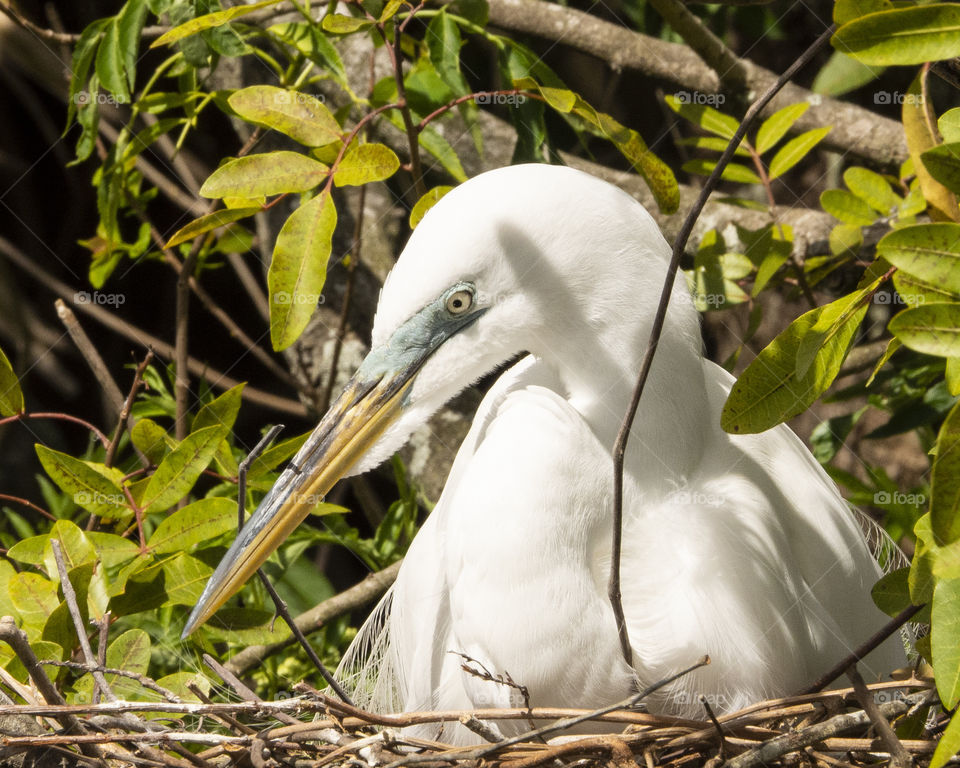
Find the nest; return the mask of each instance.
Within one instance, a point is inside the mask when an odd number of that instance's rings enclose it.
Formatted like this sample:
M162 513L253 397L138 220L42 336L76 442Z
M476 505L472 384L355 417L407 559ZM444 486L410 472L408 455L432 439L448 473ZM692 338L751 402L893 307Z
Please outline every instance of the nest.
M41 768L49 766L164 766L170 768L224 768L235 765L262 768L340 766L355 768L399 768L412 765L431 766L526 768L543 765L611 765L615 768L658 766L728 766L732 768L790 765L843 766L926 765L936 746L936 738L898 739L889 726L912 721L926 734L938 733L936 695L929 680L912 679L766 701L729 715L697 721L650 714L635 709L604 712L534 708L378 715L355 708L301 683L296 688L297 697L263 702L228 672L223 677L241 700L223 703L173 700L145 702L109 701L86 705L0 705L0 726L8 735L0 737L0 764ZM419 735L456 720L486 739L497 739L495 723L510 720L520 724L521 735L469 747L458 747L409 735L406 726L417 725ZM571 719L596 725L597 734L557 738Z

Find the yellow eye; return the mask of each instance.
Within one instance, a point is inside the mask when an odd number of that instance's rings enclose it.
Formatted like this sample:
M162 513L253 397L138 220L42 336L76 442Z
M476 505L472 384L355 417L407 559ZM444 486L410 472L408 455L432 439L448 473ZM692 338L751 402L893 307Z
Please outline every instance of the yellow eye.
M449 296L446 301L446 309L452 314L457 315L462 314L470 309L473 303L473 295L471 291L467 290L458 290Z

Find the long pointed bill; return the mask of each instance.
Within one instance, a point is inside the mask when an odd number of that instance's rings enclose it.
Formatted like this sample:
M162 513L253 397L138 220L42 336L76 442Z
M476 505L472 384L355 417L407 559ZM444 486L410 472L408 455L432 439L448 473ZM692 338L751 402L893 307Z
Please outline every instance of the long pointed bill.
M401 412L405 397L423 363L447 338L480 316L482 309L464 317L449 318L442 315L442 297L401 326L386 345L370 353L334 404L262 501L210 578L183 631L184 638L210 618L223 603L241 588L271 554L377 440Z

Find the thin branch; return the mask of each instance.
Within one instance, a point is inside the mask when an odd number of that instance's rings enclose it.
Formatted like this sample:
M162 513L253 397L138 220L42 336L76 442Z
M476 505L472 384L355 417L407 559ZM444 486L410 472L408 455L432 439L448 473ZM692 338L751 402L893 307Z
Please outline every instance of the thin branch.
M175 372L175 402L176 406L175 427L175 437L181 441L186 438L188 432L187 415L190 384L188 365L189 354L188 347L189 304L190 290L189 280L195 271L199 255L205 239L205 235L200 235L195 239L192 247L181 266L176 285L176 318L174 354Z
M36 512L42 516L54 522L58 520L54 515L30 501L24 498L4 493L0 493L0 499L21 505Z
M90 367L102 390L114 408L118 412L122 409L124 401L123 397L106 364L96 348L80 324L72 310L68 307L62 298L57 298L54 303L57 314L83 358Z
M798 692L798 696L819 691L841 676L853 664L857 663L874 650L922 609L923 605L918 606L912 605L902 611L879 630L870 638L811 684Z
M103 463L108 467L113 465L121 437L127 425L132 406L141 383L143 374L153 357L153 351L149 349L143 360L135 370L133 382L126 398L123 402L120 411L117 424ZM148 460L144 466L149 466Z
M79 417L64 413L52 412L24 412L0 419L0 426L10 423L30 419L48 419L65 421L77 424L83 427L94 434L101 443L105 449L109 447L109 440L104 433L99 430L96 426Z
M647 348L628 409L618 434L613 450L614 476L614 512L610 575L608 585L608 593L617 623L622 652L628 664L632 666L632 651L622 607L620 584L620 566L622 542L623 496L623 479L624 459L630 432L651 367L665 322L667 309L681 258L696 221L710 194L720 181L720 177L746 133L763 109L783 86L829 41L834 29L832 25L752 104L700 192L698 199L688 214L673 247L672 257L667 269L661 296L652 325Z
M855 695L861 707L867 714L876 729L878 735L887 748L891 756L890 764L891 768L911 768L913 761L909 754L905 749L887 720L881 713L877 703L866 685L855 664L852 664L846 672L853 685Z

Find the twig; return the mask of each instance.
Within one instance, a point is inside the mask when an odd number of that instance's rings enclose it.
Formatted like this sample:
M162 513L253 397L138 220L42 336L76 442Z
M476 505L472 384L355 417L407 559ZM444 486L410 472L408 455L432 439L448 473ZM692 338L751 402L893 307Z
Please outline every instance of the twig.
M705 656L694 664L675 674L663 679L622 701L593 711L584 715L563 719L553 723L501 741L496 744L469 750L456 750L456 760L479 760L506 747L528 741L570 728L597 717L620 709L629 709L654 692L697 669L709 663L709 657ZM389 764L386 768L400 768L400 766L434 761L445 758L441 755L427 754L425 755L411 755ZM527 711L528 716L534 716L532 711Z
M102 668L106 666L106 660L111 611L106 611L99 623L97 657L97 663ZM101 692L98 685L94 684L93 701L96 704L100 702L100 696Z
M395 580L402 561L399 561L378 572L370 574L359 583L340 593L320 603L296 618L295 622L302 632L307 633L317 630L336 617L366 605L380 597ZM244 649L236 654L225 664L226 668L235 674L240 675L261 662L265 658L294 642L293 638L288 638L280 642L269 645L252 646Z
M681 257L694 225L710 194L719 182L721 175L746 133L762 110L776 94L830 39L835 27L831 26L751 105L700 192L697 201L689 212L674 244L672 257L668 266L660 299L651 329L647 348L628 409L620 429L613 449L614 471L614 510L613 535L608 593L617 623L622 652L628 664L632 666L632 652L622 606L620 583L620 566L622 542L623 496L623 472L626 447L630 432L660 339L670 298Z
M121 411L124 401L123 396L108 369L105 362L80 324L72 310L68 307L62 298L57 298L54 303L57 314L83 358L87 362L105 395L117 412Z
M833 667L811 684L798 692L798 696L819 691L839 677L853 664L858 662L875 649L909 620L925 606L909 606L886 624L871 637Z
M67 421L81 426L93 433L106 449L109 444L109 440L104 433L91 423L79 417L64 413L54 412L23 412L0 419L0 426L19 421L30 419L47 419Z
M174 353L175 373L175 402L176 406L175 429L176 438L181 441L186 438L188 432L187 417L189 390L189 380L188 365L189 353L188 349L189 301L190 291L189 278L193 275L206 235L200 235L195 239L192 247L181 266L176 285L176 320Z
M394 39L392 44L388 39L382 24L378 25L378 30L389 53L394 70L394 77L401 114L407 136L410 154L410 171L413 179L415 191L418 199L424 195L426 191L422 173L419 145L419 132L417 127L414 123L407 97L403 74L403 55L401 45L403 30L406 24L414 15L416 8L405 21L394 29Z
M182 703L181 699L173 692L146 676L139 673L123 669L108 667L98 660L94 665L95 669L103 674L109 674L130 679L161 696L167 701L173 703ZM50 660L43 660L40 664L87 671L91 671L88 664L79 662Z
M61 588L78 637L86 668L92 675L98 687L109 701L116 701L117 699L101 671L91 648L79 607L76 594L70 581L68 572L58 538L51 538L50 543L60 578Z
M206 652L202 657L205 664L241 697L247 702L261 706L267 704L232 673ZM297 719L285 713L285 707L271 713L278 719L291 725L299 723Z
M769 764L787 753L815 744L828 738L871 723L869 715L864 710L852 713L839 714L821 723L776 737L728 761L724 768L753 768ZM929 696L929 691L882 704L878 708L882 717L891 718L905 713L910 706Z
M726 760L726 737L722 726L718 720L706 696L701 693L699 700L707 714L716 731L719 742L719 756L721 760Z
M131 409L142 379L143 374L153 357L153 351L149 349L142 362L138 364L135 370L133 382L126 398L121 406L117 425L111 439L109 448L107 450L104 464L108 467L113 465L121 437L127 425ZM141 458L146 462L144 466L149 466L149 461L145 456Z
M323 663L291 615L285 602L279 595L261 567L256 572L275 605L276 612L285 622L310 659L330 686L345 703L353 704L347 693ZM283 425L276 425L262 438L240 464L238 470L238 531L243 529L245 514L245 502L246 476L250 465L265 449L282 429Z
M29 509L33 510L47 519L55 522L58 519L48 511L40 507L27 499L4 493L0 493L0 500L4 500L19 504Z
M855 664L852 664L847 671L847 675L851 680L857 700L870 719L876 729L878 735L887 748L891 756L890 764L891 768L911 768L913 761L909 754L904 748L887 719L880 713L879 708L873 696L867 687Z

